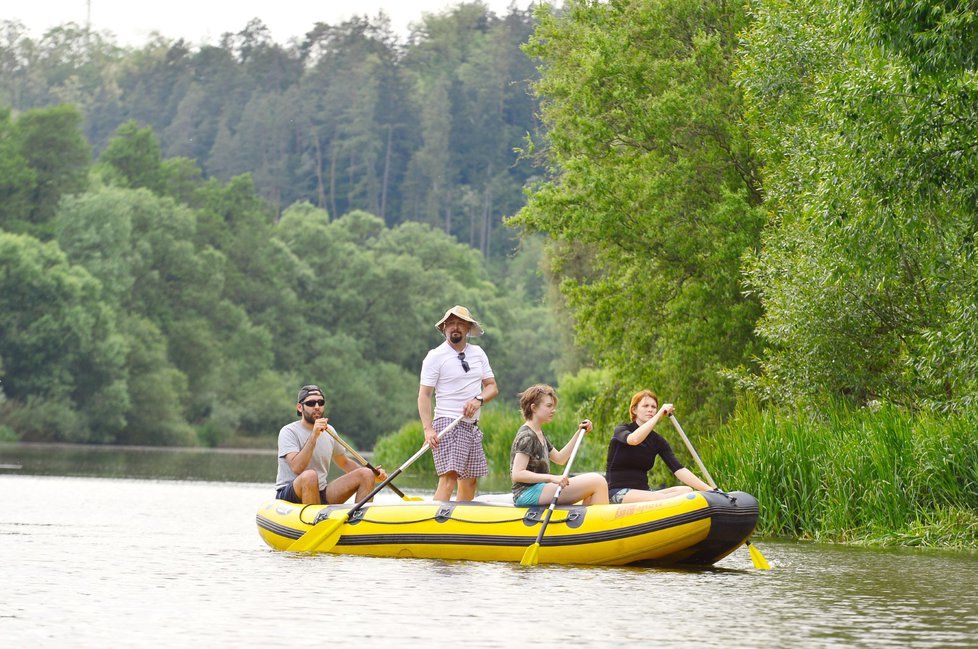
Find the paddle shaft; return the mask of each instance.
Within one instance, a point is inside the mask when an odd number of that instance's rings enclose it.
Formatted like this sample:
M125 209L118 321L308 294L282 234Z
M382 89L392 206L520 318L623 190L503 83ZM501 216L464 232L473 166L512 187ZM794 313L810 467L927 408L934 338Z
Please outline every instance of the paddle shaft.
M426 441L416 453L397 469L389 475L387 479L377 485L367 496L357 503L347 512L346 517L351 516L368 502L378 493L398 476L431 447ZM451 430L464 418L460 416L453 421L444 429L438 434L436 439L440 439L444 435Z
M348 451L352 454L355 459L363 466L371 470L375 475L379 475L379 471L347 443L335 433L327 427L327 432ZM400 489L391 483L388 487L396 494L402 498L406 498L405 494Z
M672 423L683 440L687 448L691 454L710 485L713 489L717 489L716 483L712 478L675 416L671 414L669 416ZM751 558L753 563L756 568L766 570L770 570L770 566L758 548L747 538L745 542L750 552Z
M688 450L691 454L705 477L709 485L714 489L716 489L717 485L710 475L695 449L686 435L678 421L674 415L670 414L669 418L684 442Z
M562 485L558 485L549 507L542 525L535 542L539 545L543 537L556 506L563 487ZM576 456L585 435L583 427L578 430L578 436L569 459L561 478L567 478L573 462Z

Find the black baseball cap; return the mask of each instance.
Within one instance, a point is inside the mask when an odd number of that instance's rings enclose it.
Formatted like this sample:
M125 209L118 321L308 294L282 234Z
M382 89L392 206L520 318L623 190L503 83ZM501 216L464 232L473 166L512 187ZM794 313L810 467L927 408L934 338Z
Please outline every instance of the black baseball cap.
M321 396L325 396L323 392L318 386L313 384L311 384L302 386L299 390L298 393L297 403L301 403L311 394L317 393Z

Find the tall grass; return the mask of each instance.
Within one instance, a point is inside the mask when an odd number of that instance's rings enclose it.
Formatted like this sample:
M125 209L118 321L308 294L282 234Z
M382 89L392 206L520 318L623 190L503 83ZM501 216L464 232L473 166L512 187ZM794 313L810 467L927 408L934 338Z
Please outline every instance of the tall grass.
M747 491L758 497L762 510L759 531L764 534L855 543L917 545L975 548L978 544L978 412L954 415L914 414L891 407L855 410L836 403L816 415L799 411L762 410L748 403L700 449L708 468L722 487Z
M874 411L831 402L820 412L768 409L747 402L715 433L706 436L694 430L686 431L720 488L746 491L756 496L761 504L760 534L806 539L882 545L909 545L978 548L978 411L954 415L910 413L888 405ZM485 407L480 423L491 474L508 476L511 442L523 420L516 409L493 404ZM377 460L387 467L397 467L423 444L420 422L412 422L393 435L381 439L375 448ZM608 442L615 422L595 421L595 431L586 438L572 471L604 471ZM571 437L580 418L588 414L587 399L575 404L561 402L556 419L544 429L558 449ZM670 442L678 458L694 472L700 473L678 436L667 423L656 428ZM660 460L650 476L652 486L677 484ZM430 453L414 464L410 472L435 477Z

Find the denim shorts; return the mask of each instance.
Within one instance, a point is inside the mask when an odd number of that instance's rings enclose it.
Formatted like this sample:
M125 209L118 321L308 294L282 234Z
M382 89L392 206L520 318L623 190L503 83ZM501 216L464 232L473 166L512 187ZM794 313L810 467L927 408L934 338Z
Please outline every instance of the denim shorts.
M631 490L628 488L619 488L609 492L609 502L612 504L621 504L625 495Z
M536 483L524 490L514 501L514 506L524 507L539 505L539 500L543 490L545 483Z

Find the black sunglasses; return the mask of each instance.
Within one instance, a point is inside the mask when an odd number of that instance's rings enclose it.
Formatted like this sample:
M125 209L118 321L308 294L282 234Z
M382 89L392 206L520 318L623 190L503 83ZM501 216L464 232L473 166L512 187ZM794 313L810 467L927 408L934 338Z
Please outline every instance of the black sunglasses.
M326 400L322 399L317 400L313 400L305 401L304 400L303 405L311 408L317 406L324 406Z
M462 353L458 353L458 357L461 363L462 369L466 372L470 371L470 367L465 358L465 352L460 352Z

